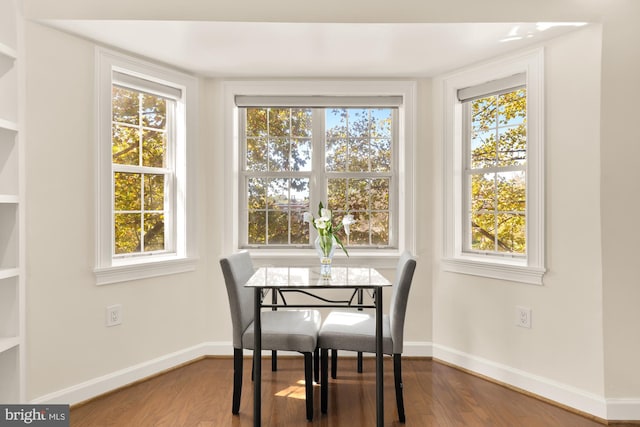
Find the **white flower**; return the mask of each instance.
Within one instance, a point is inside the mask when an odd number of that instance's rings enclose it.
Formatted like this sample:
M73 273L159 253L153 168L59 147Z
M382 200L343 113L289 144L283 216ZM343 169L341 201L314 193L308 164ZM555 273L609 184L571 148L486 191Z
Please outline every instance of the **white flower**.
M320 220L321 219L325 221L330 221L332 215L331 210L324 208L322 208L320 212L321 216Z
M303 221L307 223L310 223L313 219L313 215L309 212L304 212L303 217Z
M324 229L327 227L327 223L323 217L320 218L315 220L314 223L317 229Z
M354 223L356 222L353 216L354 215L348 214L343 217L342 222L346 234L349 235L350 231L349 226Z

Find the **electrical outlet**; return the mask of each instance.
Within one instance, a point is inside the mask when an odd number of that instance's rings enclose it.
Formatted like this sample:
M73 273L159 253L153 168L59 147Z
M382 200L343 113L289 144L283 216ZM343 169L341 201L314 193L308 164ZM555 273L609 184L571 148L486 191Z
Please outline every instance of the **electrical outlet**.
M106 326L109 327L119 325L122 323L122 304L117 304L106 307Z
M531 315L532 313L531 308L519 306L516 306L516 325L520 327L527 328L531 328Z

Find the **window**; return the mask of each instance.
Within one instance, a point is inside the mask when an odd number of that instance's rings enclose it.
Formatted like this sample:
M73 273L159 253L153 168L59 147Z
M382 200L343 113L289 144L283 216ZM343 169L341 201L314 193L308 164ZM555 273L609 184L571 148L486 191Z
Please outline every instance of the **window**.
M444 269L451 271L530 283L541 284L544 271L543 217L542 118L542 62L540 50L514 58L464 71L444 79L445 117L445 169L444 190L445 204Z
M98 102L99 131L98 140L98 195L97 282L101 284L171 273L192 270L193 238L188 231L192 226L188 218L188 205L192 204L187 197L190 159L189 138L191 134L189 116L196 113L192 99L195 95L195 81L190 77L100 49L97 54L99 75Z
M412 161L414 84L388 82L380 85L360 83L274 83L229 83L226 88L232 114L227 124L234 126L234 158L238 170L228 176L238 184L231 195L236 201L228 214L235 216L231 250L248 247L255 257L314 256L312 246L315 230L303 221L303 212L316 211L320 201L332 210L336 222L348 213L354 216L356 223L351 225L351 234L342 240L349 249L351 257L393 257L406 248L413 250L413 239L406 233L413 228Z
M315 209L321 200L332 211L336 222L349 212L356 221L351 227L351 234L344 239L344 244L352 248L363 247L389 247L395 245L390 236L395 235L390 205L397 195L393 149L398 142L393 138L398 108L280 108L260 107L240 109L243 139L242 148L245 153L242 169L244 178L241 192L247 196L242 202L243 222L248 225L242 228L240 240L250 246L310 245L310 226L303 222L303 213Z

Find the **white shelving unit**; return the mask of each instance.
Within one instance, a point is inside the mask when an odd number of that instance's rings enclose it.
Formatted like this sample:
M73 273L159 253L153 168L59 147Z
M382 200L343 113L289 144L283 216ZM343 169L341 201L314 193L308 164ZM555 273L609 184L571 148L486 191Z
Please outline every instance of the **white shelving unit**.
M24 138L22 122L23 110L21 103L23 80L21 69L21 42L22 21L20 0L0 0L0 403L24 403L26 398L25 385L25 289L24 266L24 213L23 144Z

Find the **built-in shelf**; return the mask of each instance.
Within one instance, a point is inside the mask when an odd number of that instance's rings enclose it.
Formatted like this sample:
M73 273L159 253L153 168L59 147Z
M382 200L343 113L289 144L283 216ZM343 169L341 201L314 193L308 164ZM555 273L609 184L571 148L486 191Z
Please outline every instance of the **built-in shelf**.
M0 353L10 350L10 349L18 347L20 344L20 338L18 337L0 337Z
M7 45L0 42L0 56L4 56L6 58L14 60L17 58L17 51L13 48Z
M15 132L18 132L18 123L1 118L0 119L0 130Z
M24 72L22 68L24 57L22 50L23 42L22 34L23 22L19 11L23 9L22 0L0 0L0 403L22 403L26 401L25 382L25 322L24 233L24 207L22 203L24 166L24 140L19 123L22 122L24 89Z
M4 268L0 269L0 280L16 277L18 277L20 273L19 269L15 268ZM2 286L1 282L0 286Z
M15 204L19 203L19 197L16 195L14 195L0 194L0 204Z

